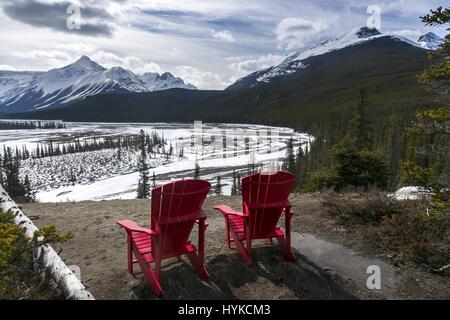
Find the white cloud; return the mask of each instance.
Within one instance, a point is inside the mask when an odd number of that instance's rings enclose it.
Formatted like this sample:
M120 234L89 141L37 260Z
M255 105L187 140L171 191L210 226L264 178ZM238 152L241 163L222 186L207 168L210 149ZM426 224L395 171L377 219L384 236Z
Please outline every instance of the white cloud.
M58 50L34 50L22 52L14 52L13 55L22 58L28 59L28 61L36 61L39 66L43 64L47 66L47 68L58 68L66 65L70 63L74 62L74 56L66 51Z
M153 62L146 61L138 57L132 56L127 56L123 57L119 56L114 53L106 51L100 50L100 51L93 53L91 57L93 60L104 66L108 68L116 66L120 66L126 69L128 69L136 73L141 74L147 72L154 72L161 73L162 71L161 67L157 64Z
M240 78L245 76L256 71L270 67L280 63L280 62L286 58L286 57L282 55L272 54L268 54L257 57L228 57L226 60L230 62L228 66L234 73L232 79L233 82Z
M424 34L420 30L410 29L405 29L403 30L392 31L388 31L385 33L393 34L405 37L414 41L417 41L420 36Z
M322 32L329 28L328 24L321 20L317 20L313 21L301 18L284 18L278 25L275 31L276 36L279 43L279 47L288 50L292 50L302 48L312 39L317 36Z
M101 50L91 46L78 44L69 44L68 47L62 46L55 46L62 49L47 50L34 50L26 52L16 52L15 55L22 58L39 61L44 61L49 68L59 68L72 63L79 59L81 55L87 55L94 61L107 68L118 66L128 69L136 73L141 74L147 72L155 72L162 73L161 67L156 63L133 56L126 56L122 57L112 52Z
M227 30L223 30L218 32L212 31L214 37L223 41L233 43L235 42L235 40L231 32Z
M181 65L176 67L176 75L182 78L186 82L188 82L202 89L222 89L231 83L223 80L221 75L210 72L200 70L194 67L185 65Z
M5 71L15 71L16 69L14 67L7 65L0 65L0 70Z
M31 26L10 17L0 8L0 41L1 47L0 64L11 66L18 70L46 70L72 63L84 54L106 67L119 65L139 73L150 71L178 71L177 66L191 66L195 69L182 68L189 80L201 88L223 88L232 80L279 62L276 56L282 56L286 51L312 46L330 37L338 35L365 24L368 16L366 11L368 4L378 4L382 9L382 25L384 30L396 30L409 37L418 35L411 30L432 31L442 36L447 33L444 27L426 28L418 17L437 7L443 0L381 0L374 2L370 0L319 0L315 1L241 0L212 1L198 0L118 0L114 1L100 0L79 1L84 4L104 8L114 19L115 30L112 37L89 37L76 33L64 33L45 28L37 30ZM47 3L60 2L60 0L38 0ZM238 57L233 60L226 57ZM5 2L0 0L0 7Z

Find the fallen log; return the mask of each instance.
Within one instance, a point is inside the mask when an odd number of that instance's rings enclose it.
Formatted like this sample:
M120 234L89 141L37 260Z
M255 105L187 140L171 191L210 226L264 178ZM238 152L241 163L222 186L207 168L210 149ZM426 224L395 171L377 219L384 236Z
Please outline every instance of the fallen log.
M92 300L95 298L92 295L75 275L67 266L53 248L49 245L43 245L33 249L33 257L41 267L56 284L66 299L75 300ZM31 239L35 232L39 230L34 224L22 211L6 192L0 184L0 206L4 212L11 211L14 215L14 223L19 226L20 226L27 238Z

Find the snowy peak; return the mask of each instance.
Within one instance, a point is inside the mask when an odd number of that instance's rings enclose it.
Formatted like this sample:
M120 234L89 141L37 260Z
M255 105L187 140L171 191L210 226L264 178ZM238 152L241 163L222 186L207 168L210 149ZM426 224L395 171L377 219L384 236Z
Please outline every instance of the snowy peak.
M358 38L362 39L369 38L373 36L379 35L382 33L375 28L362 27L355 33L358 37Z
M147 73L143 75L138 75L122 67L113 67L108 69L95 62L83 54L77 61L64 67L50 70L46 72L33 73L0 71L0 112L19 112L45 108L58 107L82 98L102 93L127 92L150 92L175 88L190 89L198 89L167 72L160 75L156 73Z
M80 68L89 70L94 71L101 71L105 70L105 68L93 61L87 56L86 55L82 55L77 61L70 65L64 68Z
M436 50L439 45L443 43L444 39L432 32L429 32L419 37L418 42L421 47L430 50Z
M352 30L349 32L334 38L329 39L309 49L295 53L287 58L284 63L307 59L307 58L327 53L348 47L357 45L376 39L383 37L390 37L408 43L412 45L419 46L418 44L406 38L392 34L384 34L375 28L361 27Z

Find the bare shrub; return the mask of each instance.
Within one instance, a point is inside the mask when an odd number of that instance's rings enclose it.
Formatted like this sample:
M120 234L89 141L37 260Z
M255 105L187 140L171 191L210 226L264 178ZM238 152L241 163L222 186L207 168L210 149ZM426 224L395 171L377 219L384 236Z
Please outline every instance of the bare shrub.
M390 217L401 212L404 206L402 202L398 201L392 197L388 197L386 194L374 189L360 196L357 195L351 196L330 192L323 195L321 200L322 204L328 213L335 217L343 222L362 223L379 223L386 217Z
M330 191L322 195L322 204L328 214L334 217L341 224L354 226L363 236L363 240L379 252L387 253L394 264L402 264L412 262L423 265L432 270L437 270L450 263L450 215L426 209L430 206L429 200L399 201L394 198L376 190L363 194L338 194Z

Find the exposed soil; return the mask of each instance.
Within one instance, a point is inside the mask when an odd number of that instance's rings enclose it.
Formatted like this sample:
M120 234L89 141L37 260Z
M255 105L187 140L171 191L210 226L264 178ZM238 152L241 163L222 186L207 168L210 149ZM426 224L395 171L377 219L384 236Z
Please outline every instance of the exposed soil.
M246 267L233 247L229 250L225 245L224 224L222 216L212 209L213 205L225 203L239 209L242 200L238 197L208 197L203 207L208 213L208 226L206 240L206 263L210 276L210 282L204 282L195 274L187 261L168 260L162 274L162 279L165 299L333 299L380 298L356 288L353 284L330 278L319 269L301 258L295 264L285 261L278 246L270 246L262 242L255 242L254 254L255 266L251 268ZM57 224L63 232L72 231L74 237L68 242L62 245L62 256L68 265L78 265L81 269L81 277L96 299L156 299L140 274L132 275L128 273L126 263L126 236L114 221L125 218L131 219L144 226L148 225L150 206L150 200L111 200L113 201L66 203L56 204L23 204L23 211L38 225ZM316 195L293 195L291 199L295 212L292 231L312 234L319 238L335 242L371 256L385 260L385 256L373 254L369 246L362 241L362 236L357 228L346 229L325 213ZM396 290L396 296L400 298L437 299L450 299L450 283L448 278L428 273L416 265L398 270L402 281ZM196 243L195 231L192 235L192 243Z

